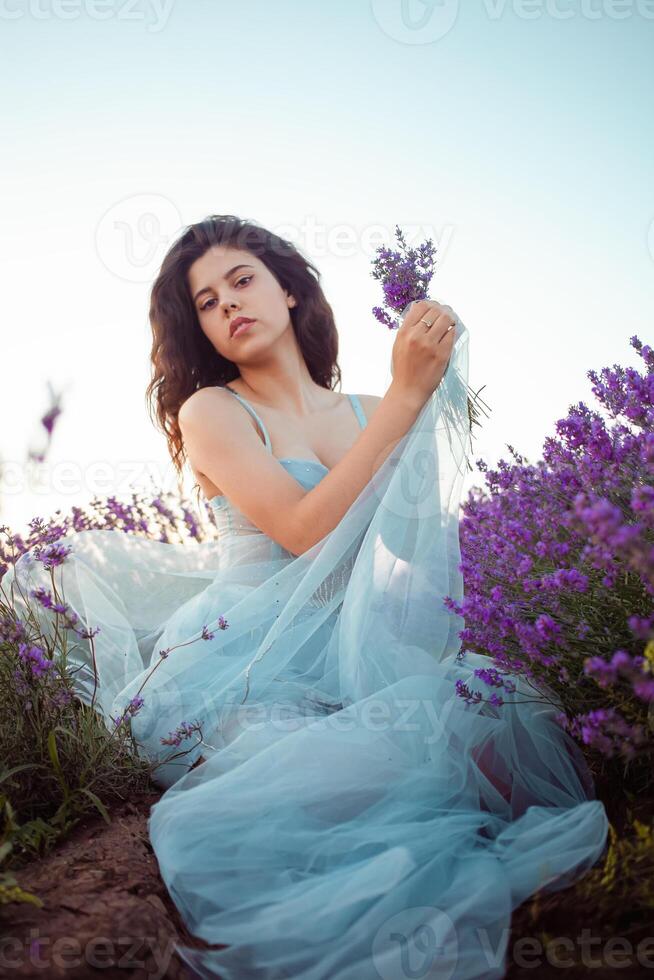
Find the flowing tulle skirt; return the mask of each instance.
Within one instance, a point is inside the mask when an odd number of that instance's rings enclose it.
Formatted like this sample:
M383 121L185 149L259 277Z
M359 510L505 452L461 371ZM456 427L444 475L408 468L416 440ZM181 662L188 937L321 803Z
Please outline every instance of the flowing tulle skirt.
M191 930L209 942L228 944L221 951L180 950L201 976L364 980L421 977L501 978L512 910L540 887L563 887L595 862L603 850L607 827L603 805L595 800L578 751L552 719L553 709L525 704L506 706L466 705L454 695L454 679L470 680L471 668L484 660L468 654L466 667L450 660L405 677L335 713L316 716L290 696L282 712L281 697L260 704L238 723L232 714L229 741L170 789L152 809L149 832L167 885Z

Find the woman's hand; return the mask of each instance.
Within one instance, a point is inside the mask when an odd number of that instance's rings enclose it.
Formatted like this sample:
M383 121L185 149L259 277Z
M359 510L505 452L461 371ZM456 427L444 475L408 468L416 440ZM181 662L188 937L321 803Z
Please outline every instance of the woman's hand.
M399 328L392 351L392 368L393 386L411 398L417 399L423 405L439 385L449 362L454 344L456 318L450 307L432 300L422 300L412 303L407 311Z

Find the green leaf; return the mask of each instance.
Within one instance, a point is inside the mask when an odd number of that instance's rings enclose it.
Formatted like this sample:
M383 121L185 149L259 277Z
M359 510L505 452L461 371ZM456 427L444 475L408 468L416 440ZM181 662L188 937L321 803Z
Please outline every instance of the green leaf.
M15 773L25 769L44 768L48 768L43 764L21 764L9 770L7 770L0 775L0 784L3 782Z
M66 802L70 796L70 791L63 772L59 758L56 744L55 731L53 728L48 735L48 751L52 764L63 790L64 795Z
M96 794L89 789L83 787L78 791L87 795L92 800L106 822L107 824L111 824L111 819L105 806Z

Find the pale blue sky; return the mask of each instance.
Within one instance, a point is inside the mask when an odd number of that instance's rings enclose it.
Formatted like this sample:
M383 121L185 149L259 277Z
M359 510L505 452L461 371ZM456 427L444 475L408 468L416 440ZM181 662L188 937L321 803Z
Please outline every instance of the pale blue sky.
M397 222L413 245L429 235L441 246L430 296L454 307L470 332L470 383L493 408L473 442L473 456L495 466L509 442L533 461L569 405L582 399L594 405L585 371L615 363L641 365L627 338L635 333L651 344L654 301L654 145L650 96L654 86L654 0L544 0L422 3L415 0L258 0L254 2L83 0L1 0L0 7L0 79L2 83L2 362L0 454L12 481L0 497L0 520L19 528L30 518L145 482L149 471L161 487L174 487L164 441L145 411L144 390L149 378L148 291L163 254L182 226L212 213L236 213L291 236L318 267L339 328L343 391L383 394L389 383L393 336L369 312L381 297L369 270L376 243L391 244ZM27 478L21 461L46 404L46 380L65 393L42 485L17 493L13 486ZM101 485L91 466L100 463L109 479ZM464 488L484 482L475 469Z

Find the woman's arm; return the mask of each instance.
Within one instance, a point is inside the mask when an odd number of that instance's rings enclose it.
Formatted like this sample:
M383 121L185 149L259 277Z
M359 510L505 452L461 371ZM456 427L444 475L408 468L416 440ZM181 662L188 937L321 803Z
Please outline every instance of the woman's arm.
M354 444L343 457L297 504L296 517L299 530L298 554L308 550L334 529L396 445L411 428L424 406L425 400L412 395L392 382L387 392L370 414L368 410L369 402L367 396L361 399L369 421Z
M314 489L306 490L298 482L265 447L248 414L231 394L216 387L207 387L192 394L180 408L178 419L186 452L196 471L205 474L254 525L294 555L302 554L334 528L396 444L412 426L424 403L393 383L371 412L369 401L377 396L363 396L361 401L369 421L350 450L322 479Z

